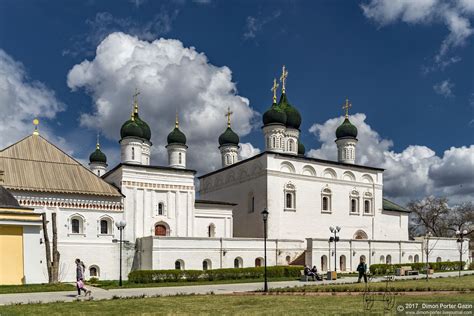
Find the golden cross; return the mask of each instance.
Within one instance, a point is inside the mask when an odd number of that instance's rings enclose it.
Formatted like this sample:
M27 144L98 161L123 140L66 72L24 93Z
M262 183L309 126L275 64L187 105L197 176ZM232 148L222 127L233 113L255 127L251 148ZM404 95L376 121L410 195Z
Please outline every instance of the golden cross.
M282 83L282 93L285 93L286 91L286 79L288 75L288 71L286 70L285 65L283 65L282 70L282 74L280 78L280 80Z
M231 116L233 113L234 112L230 111L230 107L228 107L228 110L226 114L225 115L227 118L227 124L229 128L231 125Z
M279 86L279 84L277 84L277 81L275 77L273 81L273 85L271 89L271 90L273 93L273 103L276 103L277 98L276 93L277 89Z
M140 93L136 87L135 89L135 93L133 94L134 106L134 113L138 113L138 100L137 98Z
M348 102L350 101L346 98L346 101L342 108L345 109L345 118L348 118L349 117L348 112L350 107L352 107L352 104Z

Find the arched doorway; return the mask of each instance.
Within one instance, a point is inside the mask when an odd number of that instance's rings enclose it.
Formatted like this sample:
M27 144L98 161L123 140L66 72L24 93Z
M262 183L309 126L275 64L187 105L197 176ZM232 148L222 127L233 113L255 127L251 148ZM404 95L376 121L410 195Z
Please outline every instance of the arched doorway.
M212 269L212 264L210 259L205 259L202 264L203 268L204 271Z
M419 262L419 256L417 253L414 257L414 262L417 263Z
M392 262L391 255L387 255L386 258L386 264L391 264Z
M255 261L255 267L261 267L263 263L263 259L261 258L256 258Z
M345 271L346 269L346 259L345 255L341 255L340 258L340 271Z
M155 227L155 236L166 236L168 235L168 231L167 227L163 224L157 224Z
M326 271L328 270L327 265L327 256L325 255L324 254L321 258L321 271Z
M178 270L184 270L184 261L180 259L179 259L175 261L175 269Z
M241 257L236 257L234 260L234 268L242 268L243 266L243 261Z

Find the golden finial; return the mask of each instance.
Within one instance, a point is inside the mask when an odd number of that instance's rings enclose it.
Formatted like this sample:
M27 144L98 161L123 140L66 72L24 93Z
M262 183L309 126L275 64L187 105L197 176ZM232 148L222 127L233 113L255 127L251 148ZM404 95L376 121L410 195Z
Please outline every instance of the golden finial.
M350 104L348 98L346 98L346 101L342 108L345 109L345 118L349 118L349 116L348 112L350 107L352 107L352 106L351 102Z
M179 128L178 112L178 111L177 109L176 111L176 115L175 124L175 128Z
M34 127L35 125L35 131L34 129L33 135L39 135L38 127L39 123L39 121L36 117L33 121Z
M100 149L99 137L99 133L97 133L97 134L96 149Z
M234 112L230 111L230 107L228 107L228 110L226 114L225 115L227 118L227 126L230 127L231 125L231 116L233 113Z
M285 93L286 91L286 79L288 75L288 71L286 69L285 65L283 65L282 70L282 75L280 77L280 81L282 84L282 93Z
M134 113L136 113L137 115L138 111L138 96L140 93L136 87L135 90L135 94L134 92L133 97Z
M276 103L277 97L276 93L277 91L278 86L279 88L279 84L277 84L277 81L275 77L273 81L273 87L272 85L271 91L273 91L273 103Z

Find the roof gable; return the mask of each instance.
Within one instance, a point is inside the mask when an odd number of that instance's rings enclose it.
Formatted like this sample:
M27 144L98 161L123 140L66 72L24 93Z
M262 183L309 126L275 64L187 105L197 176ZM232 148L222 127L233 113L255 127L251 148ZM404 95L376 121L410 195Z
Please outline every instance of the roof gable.
M113 186L97 176L81 164L44 138L38 135L31 135L0 151L0 170L4 170L3 181L2 185L7 188L13 190L65 193L107 196L112 196L121 197L120 192Z

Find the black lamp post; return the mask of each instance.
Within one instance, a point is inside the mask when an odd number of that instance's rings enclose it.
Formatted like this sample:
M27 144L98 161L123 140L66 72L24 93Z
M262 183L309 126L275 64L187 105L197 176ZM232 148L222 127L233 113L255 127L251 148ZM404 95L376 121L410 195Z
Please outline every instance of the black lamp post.
M329 229L330 229L331 233L335 234L329 238L329 242L334 242L334 258L335 256L334 262L335 260L334 268L334 272L338 271L337 270L337 257L336 253L337 247L336 245L339 240L339 238L337 235L337 234L341 229L341 227L337 226L335 228L331 226Z
M458 236L457 243L459 244L460 258L459 277L461 277L461 272L463 268L464 265L462 261L462 254L463 244L465 240L464 238L467 234L467 230L462 230L464 231L457 230L456 232L456 236Z
M266 249L267 231L267 222L269 213L266 208L262 211L261 215L262 214L264 226L264 292L268 292L267 273L267 253Z
M125 228L126 224L127 223L123 220L120 221L115 223L115 224L118 230L119 228L120 234L120 243L119 248L120 246L119 265L119 286L122 286L122 248L123 238L122 240L123 234L123 229Z
M429 240L432 235L432 234L429 230L428 233L426 235L426 247L425 251L426 255L426 281L428 281L429 275L428 271L429 269Z

